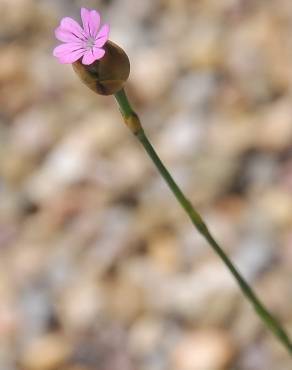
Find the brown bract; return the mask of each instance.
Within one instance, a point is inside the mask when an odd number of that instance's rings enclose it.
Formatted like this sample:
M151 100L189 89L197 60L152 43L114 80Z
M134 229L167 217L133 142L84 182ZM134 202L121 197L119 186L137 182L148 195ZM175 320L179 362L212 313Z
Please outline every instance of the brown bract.
M78 75L84 84L88 86L92 90L97 93L103 95L112 95L122 89L129 76L130 70L130 63L127 54L117 45L110 41L108 41L104 47L106 51L104 57L96 61L90 65L83 65L80 60L79 60L72 64L74 70Z

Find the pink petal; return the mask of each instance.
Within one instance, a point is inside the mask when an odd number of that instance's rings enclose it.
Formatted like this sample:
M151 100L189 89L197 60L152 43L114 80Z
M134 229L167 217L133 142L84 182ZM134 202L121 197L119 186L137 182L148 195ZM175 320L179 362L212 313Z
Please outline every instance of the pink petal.
M93 63L96 59L93 53L93 51L94 50L90 49L85 52L83 57L82 62L85 65L89 65Z
M73 43L75 42L71 43L62 44L56 47L53 52L53 55L57 57L65 53L65 54L68 53L73 52L77 50L81 50L85 51L85 49L78 43Z
M76 62L76 60L80 59L83 55L84 54L84 50L80 49L79 50L71 51L67 53L60 54L58 55L59 56L55 55L59 60L59 62L63 64L67 64Z
M97 35L97 39L103 37L107 37L108 39L109 35L110 28L109 24L104 24L101 28Z
M81 8L81 16L83 27L84 30L87 36L90 36L89 23L90 16L90 12L89 10L85 8Z
M69 64L73 63L78 60L82 57L84 52L80 51L76 51L69 54L63 55L59 57L58 58L59 62L63 64Z
M91 22L90 23L91 34L95 37L97 35L100 24L100 15L97 11L93 10L90 13Z
M104 45L109 38L109 36L110 26L108 24L104 24L101 28L97 35L96 42L95 40L95 45L96 47L100 47L104 46Z
M86 32L87 36L91 36L95 37L97 34L100 24L100 15L97 11L93 10L91 11L85 8L81 8L81 15L84 31Z
M61 22L60 27L63 31L66 31L71 33L81 40L85 40L86 38L86 36L83 30L79 24L73 19L68 17L64 17Z
M93 47L93 54L95 58L95 60L98 60L102 58L105 54L105 50L97 47Z
M53 52L53 55L58 58L61 63L72 63L76 61L82 57L85 51L85 50L75 43L69 43L67 44L63 44L56 47Z
M64 42L76 42L81 41L77 36L69 31L62 29L64 28L58 27L55 31L55 35L58 40Z

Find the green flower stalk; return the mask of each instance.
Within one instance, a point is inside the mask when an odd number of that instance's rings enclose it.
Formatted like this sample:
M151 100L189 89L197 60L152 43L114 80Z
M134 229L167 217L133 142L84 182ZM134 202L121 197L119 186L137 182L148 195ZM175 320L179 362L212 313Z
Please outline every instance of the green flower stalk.
M274 334L286 348L292 356L292 344L288 335L276 318L266 309L244 278L240 274L229 258L214 238L202 218L184 194L160 159L158 155L148 139L142 127L138 116L131 106L124 90L122 90L115 94L116 99L125 122L128 127L140 142L146 151L150 158L176 198L181 207L182 207L199 233L203 236L214 251L221 259L236 280L244 295L252 305L258 315L264 323Z
M73 63L73 68L83 82L93 91L102 95L114 95L126 125L142 145L149 157L187 215L195 227L222 261L235 279L244 295L252 305L263 322L288 351L292 356L292 344L288 335L276 318L271 314L259 299L250 286L238 271L211 233L202 218L177 184L159 157L146 135L137 114L133 109L124 90L124 86L129 76L130 66L126 53L118 46L108 40L109 26L105 24L99 31L100 19L99 13L94 10L88 10L82 7L81 12L83 28L75 21L68 17L64 18L56 31L56 38L66 43L55 48L54 53L61 63Z

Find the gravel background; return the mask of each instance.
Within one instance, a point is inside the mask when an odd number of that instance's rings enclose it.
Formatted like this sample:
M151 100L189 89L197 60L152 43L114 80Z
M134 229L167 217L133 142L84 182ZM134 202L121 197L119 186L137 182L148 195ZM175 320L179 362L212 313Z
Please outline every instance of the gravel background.
M292 336L292 143L292 2L288 0L111 0L106 1L0 0L0 370L287 370L292 368L291 359L261 323L222 264L198 234L180 209L141 148L123 125L113 99L97 96L81 84L69 65L59 65L51 51L57 43L52 32L64 15L79 19L79 7L84 6L101 10L104 21L111 23L111 39L123 47L130 57L132 69L127 91L141 116L147 133L170 170L199 210L226 251L265 303L278 317Z

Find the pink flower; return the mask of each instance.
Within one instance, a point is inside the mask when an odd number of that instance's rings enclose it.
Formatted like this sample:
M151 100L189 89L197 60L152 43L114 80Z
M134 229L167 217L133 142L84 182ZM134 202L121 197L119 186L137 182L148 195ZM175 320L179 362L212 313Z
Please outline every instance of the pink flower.
M58 58L59 62L63 64L72 63L78 60L82 57L82 62L85 66L91 64L95 61L102 58L106 51L102 48L108 40L110 28L108 24L104 24L99 30L100 24L100 14L94 10L89 10L85 8L81 8L81 17L83 25L83 29L73 18L66 17L62 19L59 27L55 31L56 38L65 43L56 47L53 52L53 55Z

